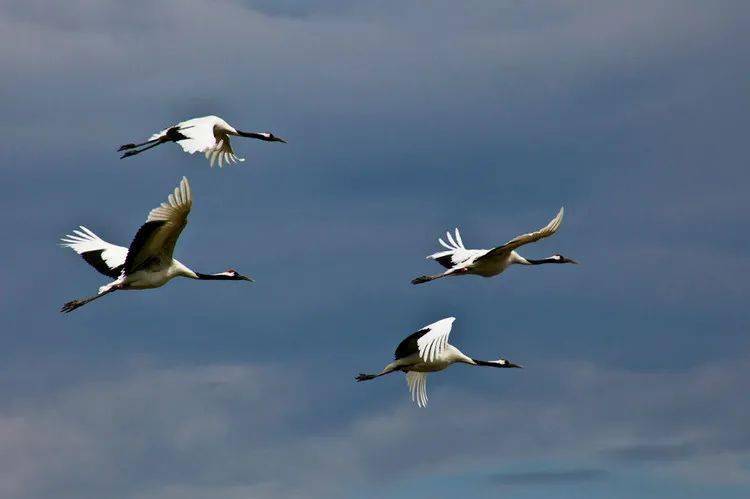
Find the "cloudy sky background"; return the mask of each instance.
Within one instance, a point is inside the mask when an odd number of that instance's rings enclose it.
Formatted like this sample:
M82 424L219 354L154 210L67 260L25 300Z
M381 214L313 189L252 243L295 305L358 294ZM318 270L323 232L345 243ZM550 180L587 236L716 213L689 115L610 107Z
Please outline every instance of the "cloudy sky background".
M438 2L246 1L55 2L4 0L0 2L1 109L0 203L4 216L0 274L0 497L29 499L98 497L147 499L497 496L500 492L520 499L589 497L644 498L746 497L750 481L750 347L747 134L750 111L748 3L740 1L498 1ZM93 293L106 280L55 241L80 223L112 242L126 245L150 209L166 198L183 174L189 176L196 201L175 255L196 270L215 273L230 266L256 278L256 284L173 282L160 290L112 295L66 317L57 312L62 302ZM562 204L567 215L559 234L524 250L534 258L560 252L583 265L511 270L499 279L464 278L412 287L409 279L438 269L425 259L441 231L459 225L468 246L488 247L545 224ZM527 367L514 373L460 367L429 377L430 408L412 406L402 375L358 385L354 374L383 367L404 335L449 314L457 317L451 342L478 358L506 357ZM274 131L289 145L235 141L246 164L220 171L170 145L121 162L115 148L182 119L215 113L241 129Z

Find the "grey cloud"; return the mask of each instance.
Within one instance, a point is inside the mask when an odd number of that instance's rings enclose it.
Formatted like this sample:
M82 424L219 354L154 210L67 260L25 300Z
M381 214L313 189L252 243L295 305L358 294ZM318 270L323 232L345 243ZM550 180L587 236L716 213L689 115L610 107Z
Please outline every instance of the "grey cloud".
M684 443L678 444L643 444L615 449L608 451L607 455L614 458L625 461L643 462L652 461L673 461L687 459L696 456L699 451L694 444Z
M615 448L605 451L603 456L626 462L641 463L682 461L729 453L744 453L750 450L750 439L739 433L728 438L724 435L719 435L712 438L697 438L686 442L670 443L645 443Z
M524 472L500 473L491 476L490 479L493 483L501 485L552 485L599 481L610 475L608 471L602 469L588 468L581 469L565 470L561 471L553 470L529 471Z
M750 370L747 355L748 236L742 230L746 200L747 2L567 2L550 9L549 2L433 2L434 9L392 0L362 3L222 2L174 1L148 2L4 2L0 8L0 59L3 63L0 184L8 241L0 247L0 308L4 320L0 394L0 497L28 499L61 498L350 497L361 483L371 488L486 470L564 473L590 469L610 473L590 482L592 487L615 479L618 468L657 475L672 483L747 483L749 405L742 397ZM179 281L152 292L124 294L63 319L56 312L62 302L103 283L77 256L54 246L57 237L82 222L123 244L183 173L194 183L197 203L176 255L199 270L230 264L258 278L257 287L214 287ZM501 354L525 364L525 372L506 376L459 368L430 378L430 410L414 410L398 376L367 386L353 384L352 375L389 357L401 334L448 313L460 317L453 340L468 352ZM481 247L502 242L545 221L563 203L568 213L561 233L526 250L531 256L559 252L583 261L578 269L513 270L500 278L450 281L415 290L407 280L431 268L424 259L442 230L460 224L466 242ZM248 162L234 170L208 171L203 160L167 148L133 162L118 161L115 147L182 118L215 112L238 126L268 128L291 140L285 149L238 143ZM158 362L118 366L118 361L149 351ZM421 453L403 455L404 441Z
M653 462L657 459L682 459L681 475L711 463L711 455L694 455L689 447L649 447L650 434L675 439L707 434L721 447L720 458L738 463L747 457L749 449L732 444L744 434L747 407L727 397L750 373L750 362L729 366L714 366L678 374L636 373L560 365L551 371L527 374L533 379L518 378L522 390L496 394L480 385L466 393L444 386L442 377L433 377L431 406L426 413L411 406L401 379L365 387L352 382L328 390L307 373L271 365L214 365L161 368L142 362L115 370L100 382L80 381L49 396L29 398L15 396L0 409L0 438L6 451L0 467L4 498L77 497L95 494L113 497L171 498L180 493L192 498L204 494L232 497L248 493L256 497L346 497L357 486L377 487L384 476L389 482L449 468L455 472L498 463L497 447L504 449L499 465L542 459L555 463L546 469L495 474L490 480L501 486L605 481L613 470L607 467L567 468L561 463L570 459L612 458L621 463ZM523 394L528 387L556 377L565 372L556 389L532 400ZM445 454L443 441L433 437L447 431L463 443ZM381 388L395 404L370 403L368 393ZM341 415L336 407L363 404L353 414ZM405 441L420 449L419 458L402 450ZM704 407L710 406L711 418L706 418ZM675 412L683 419L676 425Z

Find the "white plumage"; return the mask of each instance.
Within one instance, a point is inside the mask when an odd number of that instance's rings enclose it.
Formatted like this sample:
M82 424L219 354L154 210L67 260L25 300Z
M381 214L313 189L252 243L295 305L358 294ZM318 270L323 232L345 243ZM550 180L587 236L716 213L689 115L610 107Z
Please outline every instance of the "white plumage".
M516 368L521 367L504 359L499 359L495 361L485 361L470 358L448 342L449 337L455 317L448 317L431 324L410 335L399 344L395 352L395 360L388 364L379 374L361 374L356 377L356 381L366 381L396 371L401 371L406 373L407 384L413 401L420 407L426 407L428 400L426 389L427 373L440 371L455 363L462 363L470 365L504 368Z
M211 168L217 161L219 168L226 164L246 161L237 156L232 149L229 137L230 133L236 135L237 131L221 118L213 116L200 117L181 122L152 135L148 140L159 140L166 137L170 129L177 128L180 134L187 137L176 142L188 154L203 153L209 161Z
M450 232L446 232L447 243L441 238L437 240L447 250L438 252L425 257L439 263L448 269L445 273L434 275L425 275L415 278L411 283L418 284L449 276L470 274L491 277L501 273L513 264L534 265L553 263L578 263L559 254L555 254L545 259L537 260L524 258L515 251L520 246L531 243L550 236L557 232L563 220L564 208L561 208L555 217L544 227L536 231L520 235L512 239L503 245L490 249L467 249L464 245L458 228L455 229L455 238Z
M251 280L232 269L216 274L203 274L195 272L184 265L172 256L178 238L187 223L187 218L192 206L192 195L187 178L183 177L179 185L164 203L150 211L146 221L139 229L128 249L106 242L89 229L83 226L62 238L62 245L70 248L83 257L85 261L101 273L115 280L99 288L98 294L81 300L74 300L65 304L61 311L69 312L115 290L146 289L160 287L173 278L178 276L204 280Z
M78 230L74 230L72 234L66 236L61 239L63 247L68 247L72 249L80 255L89 254L90 258L94 258L97 254L108 271L115 272L119 276L119 269L124 265L128 250L127 248L109 243L103 240L89 229L84 226L80 226ZM111 275L110 273L106 273L101 270L99 271L107 275ZM98 271L100 269L94 265Z
M235 128L218 116L206 116L180 122L152 135L149 140L140 144L127 144L120 147L119 151L126 151L122 157L129 157L166 142L176 142L188 154L203 153L209 161L211 168L217 163L220 167L245 160L235 154L230 141L230 136L240 136L253 138L269 142L286 142L268 132L243 132ZM144 146L141 150L137 148Z

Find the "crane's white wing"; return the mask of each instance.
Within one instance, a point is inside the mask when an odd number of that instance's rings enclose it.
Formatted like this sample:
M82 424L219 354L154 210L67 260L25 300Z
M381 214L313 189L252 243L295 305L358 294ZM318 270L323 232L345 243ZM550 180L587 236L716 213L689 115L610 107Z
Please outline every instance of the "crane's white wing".
M127 248L109 243L103 240L89 229L83 226L79 226L80 230L74 230L73 234L69 234L61 238L62 246L71 248L77 253L82 256L84 260L101 273L112 278L117 278L122 270L128 252Z
M426 362L433 362L446 346L455 317L449 317L429 325L424 329L430 329L417 340L418 352L420 357Z
M217 140L216 145L212 148L205 150L205 156L209 160L211 168L217 160L220 168L223 166L223 163L229 164L244 161L244 158L240 158L234 154L228 135L224 134L221 138Z
M406 373L406 378L412 400L420 407L426 407L428 400L426 388L427 373L410 371Z
M176 141L184 151L191 154L198 152L204 153L211 166L218 160L220 168L225 163L244 161L244 158L240 158L235 155L226 132L227 122L215 116L206 116L181 122L174 126L159 132L151 136L150 140L158 139L166 135L169 129L176 127L181 135L187 138Z
M183 177L178 187L168 197L168 201L150 211L146 223L142 225L131 243L124 266L127 275L147 264L153 263L166 265L171 262L173 252L177 239L187 223L187 218L192 205L192 197L190 188L187 178Z
M518 236L501 246L494 248L480 258L487 258L496 256L500 254L508 253L513 250L521 246L553 235L559 228L562 222L564 214L564 207L561 207L556 216L544 227L536 231Z
M462 241L460 234L459 229L455 227L455 238L450 232L446 232L447 242L440 238L437 240L441 245L447 249L447 251L443 251L432 254L425 258L435 260L443 266L447 268L452 268L465 262L473 258L478 250L467 250Z

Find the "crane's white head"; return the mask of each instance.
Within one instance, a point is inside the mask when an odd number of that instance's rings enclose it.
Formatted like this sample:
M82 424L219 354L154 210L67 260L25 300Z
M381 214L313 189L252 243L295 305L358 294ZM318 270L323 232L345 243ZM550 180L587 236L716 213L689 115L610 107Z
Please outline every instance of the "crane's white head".
M235 270L230 268L223 272L212 274L204 274L197 272L195 273L198 279L205 280L240 280L253 282L252 278L240 274Z
M243 280L253 282L253 279L248 276L245 276L240 274L235 270L231 268L229 269L228 269L224 272L222 274L226 275L228 279L233 280Z
M571 259L559 254L555 254L550 257L551 262L549 263L557 263L561 264L565 263L578 264L578 262L572 259Z
M501 358L495 361L492 361L492 363L496 364L496 367L503 368L522 368L522 366L513 363L503 358Z
M287 142L283 139L274 135L273 133L269 132L259 132L257 137L258 139L270 142L280 142L285 143Z

